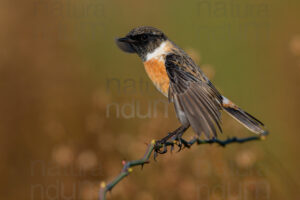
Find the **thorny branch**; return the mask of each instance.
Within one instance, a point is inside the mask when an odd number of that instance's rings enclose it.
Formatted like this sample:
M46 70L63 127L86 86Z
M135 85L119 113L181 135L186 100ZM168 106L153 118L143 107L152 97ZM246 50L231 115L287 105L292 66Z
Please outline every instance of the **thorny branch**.
M133 171L132 167L138 166L142 166L142 167L150 162L149 159L153 151L154 153L154 160L158 152L159 153L161 154L166 153L166 148L167 146L171 146L171 150L173 149L174 145L178 145L181 150L181 144L178 143L178 141L170 142L166 142L164 145L154 140L152 140L150 144L148 146L146 152L142 158L137 160L129 161L128 162L122 161L123 167L120 174L107 184L104 182L101 183L100 186L99 196L100 200L105 200L107 192L112 190L121 180L127 176ZM257 140L265 140L267 135L267 133L263 135L244 138L239 138L235 137L229 138L225 140L214 139L204 140L200 140L199 138L195 138L189 141L182 139L181 138L181 142L184 146L185 147L189 148L193 145L195 144L199 145L204 144L211 144L215 143L223 147L224 147L228 144L235 143L242 143Z

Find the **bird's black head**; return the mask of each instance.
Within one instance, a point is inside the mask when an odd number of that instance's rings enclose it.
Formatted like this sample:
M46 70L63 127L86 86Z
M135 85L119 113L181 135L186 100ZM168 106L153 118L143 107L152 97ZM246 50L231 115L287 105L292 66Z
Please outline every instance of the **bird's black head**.
M163 41L167 40L167 38L162 31L153 27L146 26L143 26L135 28L128 33L125 37L116 39L116 43L121 50L128 53L137 53L143 60L147 54L154 51Z

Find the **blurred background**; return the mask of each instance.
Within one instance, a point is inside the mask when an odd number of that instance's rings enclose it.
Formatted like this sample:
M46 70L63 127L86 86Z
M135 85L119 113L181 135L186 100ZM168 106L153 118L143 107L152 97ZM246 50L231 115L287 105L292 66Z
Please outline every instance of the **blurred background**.
M158 157L157 162L153 161L142 170L135 168L133 173L113 189L107 199L133 199L156 200L160 199L211 200L219 199L240 200L299 199L300 162L297 155L300 136L298 128L300 99L299 87L300 81L300 50L299 1L235 0L148 1L70 0L37 0L23 1L1 0L0 5L0 170L1 183L0 192L1 199L44 199L97 199L100 180L109 181L119 173L122 166L121 161L136 159L144 155L147 141L160 138L179 125L172 106L151 84L138 57L121 52L114 43L114 38L124 35L135 26L148 25L162 29L173 41L188 52L222 93L266 124L271 133L267 140L240 144L233 144L223 148L216 145L193 146L190 150L170 153ZM244 137L253 135L224 113L223 118L223 133L220 138L235 136ZM190 129L185 137L189 139L194 135Z

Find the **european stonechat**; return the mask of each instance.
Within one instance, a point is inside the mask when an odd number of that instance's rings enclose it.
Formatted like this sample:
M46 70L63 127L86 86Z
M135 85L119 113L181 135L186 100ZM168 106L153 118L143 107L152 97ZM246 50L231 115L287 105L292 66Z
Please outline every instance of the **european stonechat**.
M208 139L217 138L217 128L222 132L221 123L221 110L224 110L231 116L251 131L257 134L266 134L263 123L245 111L240 108L230 100L220 94L219 92L192 59L180 48L175 44L159 29L147 26L143 26L132 29L125 37L116 39L117 46L122 50L128 53L136 53L142 59L146 72L156 88L174 104L177 117L182 125L162 140L162 142L166 142L170 138L180 139L185 131L191 126L199 137L203 132Z

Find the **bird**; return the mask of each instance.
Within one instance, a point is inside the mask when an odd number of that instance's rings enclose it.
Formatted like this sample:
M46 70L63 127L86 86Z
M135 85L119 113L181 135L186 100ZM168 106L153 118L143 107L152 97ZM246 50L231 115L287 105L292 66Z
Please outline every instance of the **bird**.
M173 42L159 29L149 26L140 26L132 29L125 37L116 38L115 43L123 52L136 54L141 58L146 72L156 88L166 97L168 98L169 102L174 104L176 115L181 124L179 128L171 132L165 137L160 140L161 143L165 143L170 139L180 140L187 129L191 127L199 138L202 134L208 139L214 139L218 137L218 132L222 132L221 121L221 112L224 111L253 133L263 135L267 133L263 123L242 109L220 93L200 68L184 50L179 47Z

